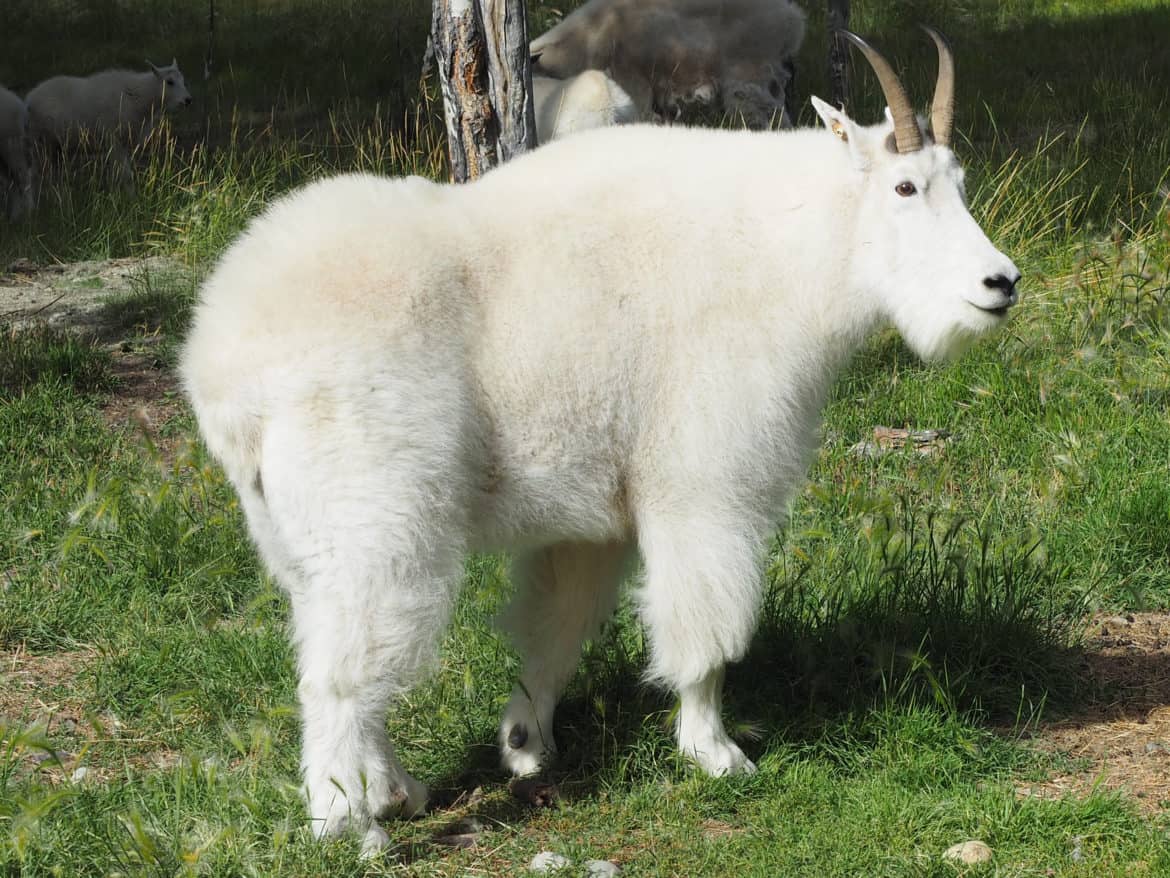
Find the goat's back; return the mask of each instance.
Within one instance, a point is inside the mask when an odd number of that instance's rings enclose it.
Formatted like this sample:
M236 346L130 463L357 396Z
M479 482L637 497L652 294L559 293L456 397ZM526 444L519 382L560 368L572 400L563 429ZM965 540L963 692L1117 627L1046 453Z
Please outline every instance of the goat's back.
M790 186L761 185L758 169L778 163L774 151L815 153L811 136L631 127L582 133L522 157L463 187L353 175L315 183L275 204L230 248L205 285L183 356L182 373L209 445L230 472L244 472L265 419L284 409L389 381L422 386L442 374L466 404L459 415L475 468L496 473L496 486L477 517L484 545L510 544L560 515L575 522L571 533L590 539L618 538L625 508L619 496L661 464L664 446L674 455L702 457L708 441L731 441L727 430L744 430L772 441L797 431L792 454L807 446L804 414L776 410L768 394L791 392L771 370L792 370L806 353L797 318L778 325L774 315L808 286L800 271L826 272L820 253L776 246L791 234L789 211L808 202L796 181L817 176L816 167L781 173ZM555 497L584 498L570 515ZM727 388L752 387L741 400ZM825 225L809 210L802 222Z
M106 70L85 77L58 76L45 80L30 91L26 99L29 108L30 120L36 134L62 139L80 130L95 132L112 130L120 126L141 124L158 100L161 89L154 74L123 70Z

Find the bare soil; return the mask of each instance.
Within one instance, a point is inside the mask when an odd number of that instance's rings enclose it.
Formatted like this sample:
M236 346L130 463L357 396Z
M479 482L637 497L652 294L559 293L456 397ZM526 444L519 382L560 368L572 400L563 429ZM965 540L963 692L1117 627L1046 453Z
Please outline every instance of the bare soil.
M37 264L25 259L17 260L0 270L0 327L19 330L40 324L85 334L110 342L119 341L128 330L118 319L117 313L105 306L111 298L136 291L151 274L177 273L185 269L170 257L156 256L70 263Z
M1121 791L1145 811L1165 813L1170 807L1170 615L1163 613L1132 613L1128 614L1097 614L1092 620L1079 674L1091 696L1075 716L1041 724L1030 732L1032 745L1047 751L1066 754L1076 761L1074 769L1039 782L1019 785L1018 795L1052 798L1068 794L1083 795L1098 788Z
M0 730L6 726L33 731L16 744L20 771L38 771L42 777L58 782L68 779L89 782L111 780L129 763L143 769L163 769L172 767L180 762L180 754L151 739L139 736L111 711L97 712L85 701L76 683L99 656L91 650L65 651L35 656L19 648L0 655Z
M173 460L181 441L168 433L165 427L183 411L175 375L161 364L154 352L161 338L151 328L127 323L125 316L109 302L141 290L151 276L183 274L190 271L170 257L159 256L41 265L20 259L0 270L0 331L19 331L41 325L93 338L109 351L117 384L103 406L103 414L110 427L127 429L145 438L166 461Z

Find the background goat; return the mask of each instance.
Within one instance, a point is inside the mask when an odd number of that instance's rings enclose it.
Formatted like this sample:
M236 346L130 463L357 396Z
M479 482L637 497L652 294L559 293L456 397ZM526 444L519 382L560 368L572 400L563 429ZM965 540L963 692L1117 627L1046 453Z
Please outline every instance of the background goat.
M636 602L652 648L648 677L678 692L678 747L711 775L755 769L724 729L720 713L724 666L745 655L763 596L762 562L777 520L801 484L819 440L820 412L835 376L872 330L890 321L923 358L952 357L1005 321L1020 272L987 238L966 210L961 169L950 149L951 57L941 41L932 138L922 131L897 77L877 53L857 39L880 75L892 121L867 129L814 97L814 106L830 131L759 132L629 126L586 132L525 155L462 187L350 174L311 185L274 204L226 253L203 287L180 367L204 439L238 492L252 536L268 568L290 596L303 722L302 765L309 809L317 833L359 830L369 851L389 840L374 818L422 810L427 790L399 765L384 728L390 700L421 680L435 660L462 578L467 551L512 551L517 592L506 618L524 665L499 727L503 762L518 775L537 771L553 754L552 712L578 661L580 647L611 614L625 573L641 560Z
M4 207L8 220L17 220L32 207L32 188L33 182L28 140L28 116L26 103L17 95L0 85L0 185L0 207Z
M538 141L544 143L574 132L612 125L632 123L638 120L638 114L631 98L612 78L599 70L587 70L575 76L564 80L540 76L533 76L533 95Z
M740 117L751 127L766 127L775 118L788 128L793 122L785 113L785 99L793 61L803 41L806 24L804 11L788 0L590 0L530 44L535 73L566 79L590 67L607 71L631 96L644 119L653 116L673 121L691 104L705 104Z
M151 134L163 111L189 105L192 99L175 60L161 68L152 64L149 72L107 70L86 77L58 76L45 80L32 89L26 97L30 120L30 131L36 145L64 152L85 148L109 152L115 174L125 183L132 182L133 172L130 157L131 151Z

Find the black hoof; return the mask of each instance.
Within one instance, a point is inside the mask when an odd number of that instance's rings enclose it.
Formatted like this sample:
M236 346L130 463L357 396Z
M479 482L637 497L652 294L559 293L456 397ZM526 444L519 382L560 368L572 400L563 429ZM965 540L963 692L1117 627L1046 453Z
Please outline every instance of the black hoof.
M528 740L528 731L526 725L518 723L511 728L508 737L508 743L511 748L518 749L524 747Z

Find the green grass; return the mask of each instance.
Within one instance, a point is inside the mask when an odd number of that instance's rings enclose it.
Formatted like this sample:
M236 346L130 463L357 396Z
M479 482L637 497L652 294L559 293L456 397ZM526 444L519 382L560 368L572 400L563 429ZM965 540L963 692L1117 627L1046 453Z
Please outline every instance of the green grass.
M1075 714L1098 693L1080 671L1080 635L1087 610L1170 608L1170 221L1166 89L1170 58L1160 47L1170 13L1161 2L916 2L856 6L854 27L890 50L918 96L929 94L933 50L913 23L930 20L950 34L959 54L961 151L974 213L1025 271L1022 302L1009 330L948 367L924 368L891 332L874 339L839 383L826 414L826 441L798 503L777 530L760 633L748 658L728 672L727 717L761 772L750 779L699 778L672 751L670 698L639 683L646 646L628 605L587 653L557 718L559 806L537 812L513 800L495 763L495 723L517 669L515 658L489 621L509 596L506 558L474 557L439 673L389 718L405 766L451 801L479 787L480 799L390 828L396 847L385 861L361 864L354 839L312 843L297 790L297 719L285 600L256 563L232 492L200 446L185 409L161 434L109 429L104 406L122 387L116 351L51 330L0 334L0 648L37 671L35 688L0 692L0 873L11 875L213 875L518 874L538 850L622 861L627 875L1170 875L1167 817L1145 817L1128 797L1103 791L1051 801L1017 796L1018 785L1075 765L1018 742L1050 718ZM342 169L444 176L442 128L416 88L426 4L221 2L217 77L200 84L204 8L197 4L4 4L0 32L28 36L0 59L0 81L22 88L51 73L179 55L198 100L141 160L136 192L110 191L99 164L85 169L23 226L0 228L0 262L175 253L187 267L177 275L141 275L106 311L168 366L186 325L196 279L253 214L292 185ZM948 430L940 453L860 456L849 450L877 425ZM813 3L798 88L825 95L821 8ZM440 847L430 839L453 819L472 812L492 828L473 851ZM962 869L940 860L946 846L977 836L996 850L992 867ZM870 77L857 68L855 112L875 119L881 107ZM549 22L553 7L537 5L533 20Z

